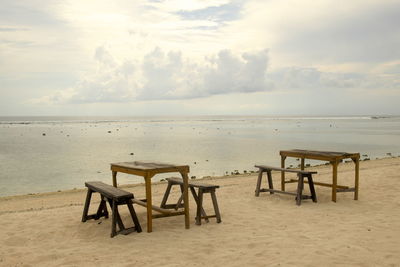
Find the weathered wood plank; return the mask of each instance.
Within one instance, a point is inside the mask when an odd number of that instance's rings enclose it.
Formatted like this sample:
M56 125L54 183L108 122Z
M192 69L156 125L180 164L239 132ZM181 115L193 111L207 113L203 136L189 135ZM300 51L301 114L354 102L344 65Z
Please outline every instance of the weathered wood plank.
M256 167L263 171L272 170L276 171L280 171L294 173L311 174L315 174L318 172L314 171L309 171L299 170L289 169L274 167L266 165L255 165L255 167Z
M151 207L152 209L161 213L168 214L173 212L169 209L162 208L154 205L151 205ZM142 201L137 199L132 199L132 202L136 204L140 205L144 207L148 207L148 206L147 202Z
M129 192L123 190L104 183L99 181L90 181L92 182L87 182L86 181L85 186L96 192L98 192L102 193L105 197L117 200L132 198L133 198L133 194Z
M305 150L295 149L293 150L286 150L280 151L280 155L283 156L302 158L312 159L319 160L325 160L330 161L339 160L347 158L352 158L359 157L359 153L336 152L328 151L319 151Z
M350 188L344 189L338 188L337 191L338 193L343 192L356 192L356 189L354 188Z
M264 188L266 189L261 189L260 192L271 192L284 194L289 195L295 195L296 197L297 193L284 191L273 189L268 189Z
M184 210L181 211L173 211L167 214L167 213L158 214L154 214L153 213L152 218L162 218L167 217L178 216L186 214Z
M216 185L192 181L189 181L188 183L190 187L194 187L198 188L202 187L203 188L219 188L219 185ZM183 186L183 179L175 177L169 177L171 178L166 178L167 181L170 181L175 184L182 184Z
M328 187L332 187L332 184L321 182L317 182L313 181L314 185L318 185ZM298 179L292 179L285 181L285 183L297 183L298 181ZM350 186L338 185L337 184L337 188L344 189L348 189L349 187ZM304 181L304 183L308 183L308 181Z
M149 162L139 161L135 161L133 162L129 162L111 163L111 169L116 171L120 171L128 173L131 173L143 176L146 172L148 174L150 171L154 175L160 173L172 172L189 173L189 165L178 165L162 163Z

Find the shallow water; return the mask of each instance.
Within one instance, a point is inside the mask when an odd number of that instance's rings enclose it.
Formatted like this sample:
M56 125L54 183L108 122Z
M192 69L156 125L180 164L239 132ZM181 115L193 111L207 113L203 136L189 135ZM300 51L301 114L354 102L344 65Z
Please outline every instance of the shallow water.
M280 162L279 151L286 149L301 149L358 152L366 158L373 158L400 155L400 117L394 117L374 119L370 117L294 117L290 118L254 117L126 117L113 118L109 117L0 117L0 196L52 191L84 187L84 181L97 180L111 183L110 163L115 162L141 160L150 160L190 165L191 170L190 175L198 177L230 174L236 171L242 172L254 170L254 163L262 163L279 166ZM141 178L122 174L118 174L120 184L142 182ZM297 166L298 162L294 159L288 159L287 164ZM317 164L322 162L311 161L306 163ZM158 175L154 179L160 179L166 176Z

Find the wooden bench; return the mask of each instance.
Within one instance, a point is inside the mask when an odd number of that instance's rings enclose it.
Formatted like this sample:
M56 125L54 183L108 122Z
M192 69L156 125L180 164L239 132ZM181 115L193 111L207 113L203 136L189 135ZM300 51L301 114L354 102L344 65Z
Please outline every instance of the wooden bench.
M86 182L85 185L88 189L82 217L82 222L85 222L86 220L93 219L97 220L102 217L108 218L108 213L106 203L107 200L112 210L112 221L111 238L118 234L128 234L135 231L140 232L142 231L140 224L132 204L132 200L135 196L131 193L112 186L99 181L93 181L91 182ZM118 205L126 204L130 212L134 225L134 226L129 228L125 228L118 211ZM89 208L91 197L93 192L97 192L101 195L101 200L98 208L96 214L88 215ZM119 231L116 231L116 223L119 227Z
M195 201L197 205L196 220L196 225L201 225L201 219L205 219L206 222L209 222L209 218L215 217L217 219L217 223L221 223L221 218L219 210L215 190L220 187L217 185L212 185L204 183L189 181L189 187ZM167 204L167 202L171 189L173 185L179 185L182 193L183 191L183 181L181 178L177 178L171 177L173 178L167 178L168 184L162 201L160 207L166 209L173 209L177 210L179 208L183 207L182 202L182 194L176 204ZM213 204L215 215L207 215L203 207L203 193L210 193ZM196 193L195 188L198 188L198 193Z
M259 168L259 173L255 192L255 196L258 197L260 192L270 192L270 194L279 193L291 195L296 195L296 204L301 205L302 199L312 199L313 202L317 202L316 191L315 193L314 183L312 178L312 174L316 174L317 172L288 169L273 167L265 165L255 165L255 167ZM273 186L271 171L278 171L285 172L296 173L298 177L298 180L293 180L298 183L296 193L288 192L274 189ZM311 195L303 195L302 193L304 186L304 178L307 178ZM267 179L269 187L268 189L264 188L264 189L261 188L262 176L265 171L267 174Z

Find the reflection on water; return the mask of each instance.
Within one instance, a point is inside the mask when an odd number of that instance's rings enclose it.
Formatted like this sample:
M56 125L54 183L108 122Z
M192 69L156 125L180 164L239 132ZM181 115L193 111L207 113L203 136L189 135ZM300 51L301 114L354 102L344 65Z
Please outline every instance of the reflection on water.
M396 157L400 152L400 117L394 117L374 119L368 117L325 117L299 118L246 117L142 117L138 118L122 117L117 118L51 117L0 117L0 196L61 190L83 187L84 181L91 180L101 180L111 184L111 175L109 163L123 161L150 160L191 165L190 176L201 177L211 175L218 176L237 171L252 171L255 163L262 163L280 166L279 151L285 149L302 149L359 152L369 158L384 157L389 153ZM119 174L119 183L142 182L141 178L127 175ZM294 159L288 159L287 164L297 166L298 162ZM164 178L156 175L155 179Z

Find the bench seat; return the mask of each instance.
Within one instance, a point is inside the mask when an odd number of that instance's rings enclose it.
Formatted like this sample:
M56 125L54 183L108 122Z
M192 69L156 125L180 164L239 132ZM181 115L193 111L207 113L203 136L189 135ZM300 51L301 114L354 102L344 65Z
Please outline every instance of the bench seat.
M200 182L196 181L189 181L188 185L192 194L197 206L196 219L196 224L201 226L201 219L205 219L206 222L209 222L209 218L217 218L217 223L221 223L221 217L218 205L215 190L220 186ZM172 208L176 210L179 208L183 207L182 202L183 196L182 194L176 204L167 204L167 202L172 186L176 185L180 185L181 192L183 192L183 180L180 178L172 177L165 179L169 182L162 201L160 207L166 209L170 209ZM210 193L214 209L215 215L207 215L203 207L203 193ZM197 188L198 192L194 189Z
M315 202L317 202L316 191L315 193L314 183L311 175L318 173L314 171L309 171L289 169L282 168L265 165L255 165L255 167L259 169L259 173L255 192L255 196L258 197L261 192L270 192L270 194L278 193L292 195L296 195L296 204L300 206L302 199L311 199ZM273 184L271 171L279 171L283 172L296 173L298 177L297 182L298 184L296 193L279 190L274 189ZM304 182L304 178L307 178L311 195L303 195ZM261 188L262 178L264 172L268 173L267 174L267 179L269 188Z
M142 230L138 219L135 211L132 204L132 200L134 197L133 193L131 193L104 183L99 181L92 181L90 182L86 182L85 185L88 189L85 203L82 218L82 222L86 222L86 220L93 219L97 220L102 217L108 218L108 212L106 202L107 201L111 207L112 211L112 221L111 238L118 234L128 234L134 231L141 232ZM119 214L118 210L118 206L123 204L127 205L133 221L134 226L126 229ZM101 200L98 208L96 214L88 215L88 214L92 193L96 192L100 194ZM118 223L119 231L116 230L116 226Z

